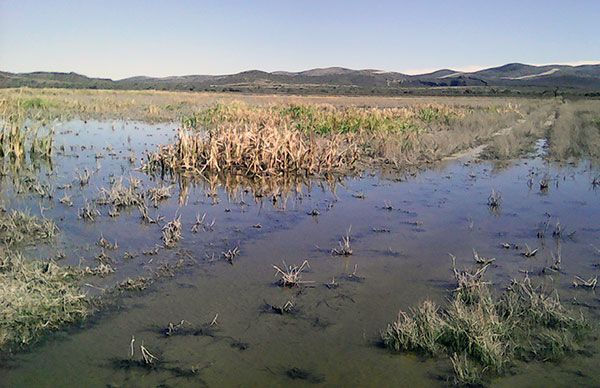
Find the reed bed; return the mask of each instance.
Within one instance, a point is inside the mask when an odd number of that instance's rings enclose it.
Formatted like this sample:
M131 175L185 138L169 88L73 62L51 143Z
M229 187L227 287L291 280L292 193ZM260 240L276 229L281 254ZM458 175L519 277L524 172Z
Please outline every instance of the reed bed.
M539 287L534 286L528 276L521 280L514 280L500 296L495 298L488 282L483 279L487 266L474 269L460 270L453 268L457 286L447 307L441 308L428 299L408 312L400 311L397 318L382 333L382 340L386 347L394 351L412 351L432 355L449 355L454 371L453 380L459 384L481 384L491 376L504 373L519 360L558 360L579 348L589 332L587 320L564 308L556 293L547 293Z
M339 135L334 135L323 137L307 137L297 131L285 128L269 127L260 127L256 125L250 125L242 128L226 125L207 134L181 130L174 144L161 147L158 152L149 154L144 167L145 171L162 172L187 171L200 174L206 171L217 173L226 172L251 176L279 176L287 174L312 175L344 171L357 160L358 150L355 144Z
M516 120L520 115L516 107L510 104L492 109L429 103L390 108L342 106L323 104L291 104L251 105L239 102L217 104L182 119L181 128L175 142L146 155L144 167L146 171L165 173L182 172L197 174L210 173L227 173L255 177L292 175L313 176L331 174L345 175L374 165L395 167L435 160L463 147L469 146L480 136L492 136L480 133L482 125L490 131L507 121ZM445 134L454 133L453 148L449 147Z
M417 104L405 107L382 108L349 106L341 107L328 104L274 104L266 106L253 106L240 102L234 102L226 104L219 103L209 108L182 119L182 127L193 128L215 128L225 123L240 125L255 124L262 127L274 126L294 128L303 132L320 134L335 133L354 133L363 131L372 132L376 131L395 132L401 132L409 130L417 130L435 126L439 129L449 127L454 123L464 118L471 109L464 107L459 107L442 104Z
M398 98L359 96L355 97L335 96L292 96L250 95L211 93L151 91L52 89L13 88L0 90L0 112L11 113L19 108L25 111L28 119L48 121L54 120L63 121L74 118L89 119L126 119L150 122L171 122L178 121L183 117L195 117L201 112L218 104L229 105L243 103L248 105L265 107L275 104L282 106L328 105L334 107L346 107L409 108L416 105L421 107L434 106L448 106L452 109L495 109L523 99L477 97L476 99L468 97L438 97L416 98L412 97ZM425 109L419 114L425 119L430 119L432 114ZM294 111L282 113L294 114Z
M53 153L54 135L54 129L45 127L45 122L38 120L31 120L27 123L30 111L36 107L36 103L27 103L27 101L17 99L12 105L6 102L6 100L0 100L0 158L7 156L14 162L16 160L24 160L28 155L30 160L41 158L50 159Z
M5 120L4 124L0 129L0 157L8 156L12 161L19 160L24 160L28 155L30 160L43 158L47 159L51 158L53 152L54 136L54 129L45 129L40 126L33 128L24 126L23 121L19 122L14 122L10 117L7 124Z

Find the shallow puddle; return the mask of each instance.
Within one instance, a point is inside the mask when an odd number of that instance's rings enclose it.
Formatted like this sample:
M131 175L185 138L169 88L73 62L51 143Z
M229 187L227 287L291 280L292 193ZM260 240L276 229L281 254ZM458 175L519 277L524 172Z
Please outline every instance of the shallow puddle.
M407 310L428 297L443 305L454 285L449 254L456 255L459 267L473 265L473 248L486 257L497 258L487 274L498 290L525 274L558 290L567 307L582 311L598 326L600 301L592 291L572 287L574 276L595 277L600 269L600 193L591 182L600 173L586 162L574 164L548 164L538 155L501 166L463 161L448 162L412 176L384 178L376 174L343 179L334 186L313 181L283 195L256 197L251 187L229 191L220 185L215 193L210 184L190 185L182 196L182 186L175 181L171 196L150 212L159 212L168 221L181 214L183 238L174 249L161 249L155 256L141 253L161 243L161 226L142 224L137 208L109 218L106 207L99 207L102 214L94 223L78 219L76 209L96 198L100 187L108 187L112 175L141 178L143 188L171 184L144 175L129 163L130 148L139 160L145 151L172 139L174 127L117 122L70 122L61 127L56 146L65 145L64 155L54 158L52 171L42 168L38 176L50 185L72 184L73 208L57 203L63 192L57 189L53 199L15 194L8 176L1 183L6 208L30 209L54 220L62 231L55 247L32 247L29 252L44 257L63 252L66 265L91 265L100 249L96 244L100 236L118 243L119 249L105 253L113 257L117 273L105 278L86 278L86 291L92 293L131 276L148 275L161 263L188 257L184 269L171 278L163 278L145 291L127 293L112 308L95 316L82 327L51 335L42 343L3 362L0 377L2 386L275 386L306 385L339 386L400 386L445 385L452 368L449 361L388 352L379 345L379 331L395 318L398 309ZM511 375L493 380L493 385L599 385L600 341L589 343L592 354L575 355L562 362L517 364ZM301 287L279 288L273 265L299 264L308 260ZM132 336L160 360L151 370L128 361ZM348 231L353 255L337 256L331 253ZM197 214L216 221L211 229L191 233ZM94 170L90 183L82 189L75 180L75 171ZM562 272L543 271L560 249ZM502 194L500 207L491 210L487 203L492 189ZM222 258L222 253L239 246L240 253L230 263ZM539 252L527 259L522 254L527 246ZM551 184L541 191L539 182L545 177ZM559 221L562 234L552 236ZM288 300L293 307L281 312ZM172 322L171 336L164 332ZM134 258L123 259L126 250Z

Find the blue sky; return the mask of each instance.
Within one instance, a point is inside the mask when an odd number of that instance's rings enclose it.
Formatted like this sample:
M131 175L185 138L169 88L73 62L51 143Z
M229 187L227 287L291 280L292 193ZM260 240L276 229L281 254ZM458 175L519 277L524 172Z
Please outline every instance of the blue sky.
M354 68L371 68L412 73L450 67L461 71L514 62L534 64L600 62L600 1L460 1L287 1L134 1L56 0L50 1L0 0L0 70L21 72L41 70L74 71L92 76L102 76L116 79L134 75L227 74L249 69L297 71L316 67L339 66Z

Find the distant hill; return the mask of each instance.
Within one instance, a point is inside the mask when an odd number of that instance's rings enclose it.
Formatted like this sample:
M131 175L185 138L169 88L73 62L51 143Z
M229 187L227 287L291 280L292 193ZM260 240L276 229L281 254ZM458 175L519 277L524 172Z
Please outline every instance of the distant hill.
M139 76L116 80L89 77L76 73L44 72L18 73L0 72L0 87L46 87L69 88L179 90L290 93L395 94L440 92L449 94L477 92L489 93L518 92L522 90L544 93L558 89L579 93L591 93L595 95L600 92L600 65L586 65L578 66L556 65L535 66L517 63L504 65L473 72L462 72L449 69L444 69L425 74L414 75L370 69L356 70L339 67L320 68L297 72L278 71L270 72L251 70L229 75L193 75L162 77Z

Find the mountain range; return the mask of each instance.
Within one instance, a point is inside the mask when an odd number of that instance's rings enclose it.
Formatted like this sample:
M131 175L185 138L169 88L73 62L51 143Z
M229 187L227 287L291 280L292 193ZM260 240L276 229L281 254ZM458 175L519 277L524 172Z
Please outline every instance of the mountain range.
M46 87L69 88L114 89L136 89L251 92L368 94L384 94L423 93L439 91L449 93L456 92L493 93L528 91L544 92L560 90L570 92L597 94L600 90L600 64L575 66L563 65L548 65L538 66L516 63L470 72L464 72L446 69L424 74L414 75L370 69L356 70L339 67L320 68L297 72L276 71L268 72L253 70L227 75L193 75L162 77L139 76L116 80L105 78L94 78L75 73L47 72L13 73L0 71L0 87Z

